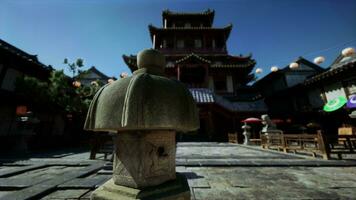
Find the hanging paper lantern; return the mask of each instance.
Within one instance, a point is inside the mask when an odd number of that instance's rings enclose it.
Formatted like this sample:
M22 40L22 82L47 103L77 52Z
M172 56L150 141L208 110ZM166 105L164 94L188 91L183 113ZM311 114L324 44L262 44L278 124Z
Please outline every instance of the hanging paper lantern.
M75 81L72 83L74 87L79 88L81 86L81 82L77 81Z
M21 105L19 106L17 106L16 109L16 115L22 116L26 114L27 112L27 106Z
M260 68L257 68L255 72L256 74L260 74L264 71Z
M349 47L342 50L342 55L345 57L351 56L351 55L355 54L355 49L351 47Z
M128 76L128 73L124 72L123 71L120 75L120 78L124 78Z
M290 63L289 68L292 69L297 69L299 66L299 64L295 62L291 62L293 63Z
M114 82L114 79L110 78L109 80L108 78L108 83L110 84Z
M277 66L273 66L272 68L271 66L271 71L273 72L277 72L279 70Z
M322 56L318 56L320 57L316 57L314 60L315 65L316 64L320 64L324 62L325 60L326 59Z

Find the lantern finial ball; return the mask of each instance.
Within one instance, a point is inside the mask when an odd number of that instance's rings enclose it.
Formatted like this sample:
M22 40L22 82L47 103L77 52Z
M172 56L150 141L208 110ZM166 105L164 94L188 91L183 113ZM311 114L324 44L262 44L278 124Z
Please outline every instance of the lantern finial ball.
M145 49L147 50L140 51L137 56L137 65L139 69L142 68L155 68L163 71L164 67L166 63L164 55L159 52L159 51L152 49Z

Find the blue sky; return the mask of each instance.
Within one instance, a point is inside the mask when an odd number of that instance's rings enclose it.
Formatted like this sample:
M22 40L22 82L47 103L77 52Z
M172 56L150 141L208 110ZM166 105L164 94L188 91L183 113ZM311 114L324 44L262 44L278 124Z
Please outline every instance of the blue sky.
M252 53L254 58L257 62L256 68L261 67L265 72L258 77L264 76L273 64L283 68L299 56L303 56L311 60L315 57L321 55L326 56L326 62L321 66L326 67L333 61L343 48L356 45L356 0L193 0L182 0L178 1L158 0L147 1L142 0L26 0L0 0L0 38L31 54L37 54L41 62L57 69L64 69L63 58L73 60L77 58L83 58L87 69L94 65L101 71L110 76L117 76L122 72L130 72L122 59L122 54L135 54L142 49L151 47L148 29L150 23L157 26L161 26L161 11L168 8L173 11L202 11L209 8L215 10L215 17L214 26L219 27L232 23L233 27L227 46L230 54L235 55Z

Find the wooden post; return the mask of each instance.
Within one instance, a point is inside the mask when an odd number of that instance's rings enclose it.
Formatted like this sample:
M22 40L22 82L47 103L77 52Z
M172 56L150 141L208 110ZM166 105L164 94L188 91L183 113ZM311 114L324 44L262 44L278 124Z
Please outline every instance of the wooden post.
M322 153L323 159L329 160L330 158L330 150L326 140L325 136L323 135L321 130L318 130L317 133L319 148L320 152Z
M177 80L181 81L180 80L180 65L177 65Z
M154 33L153 38L153 47L151 48L155 49L156 43L156 35Z

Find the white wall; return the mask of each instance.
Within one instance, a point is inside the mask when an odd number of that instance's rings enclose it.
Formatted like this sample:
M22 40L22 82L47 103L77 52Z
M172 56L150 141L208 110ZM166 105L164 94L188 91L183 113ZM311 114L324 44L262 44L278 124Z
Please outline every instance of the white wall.
M346 98L346 94L342 85L341 82L338 82L331 84L327 86L324 86L325 96L326 94L327 101L334 99L339 96L342 96Z

